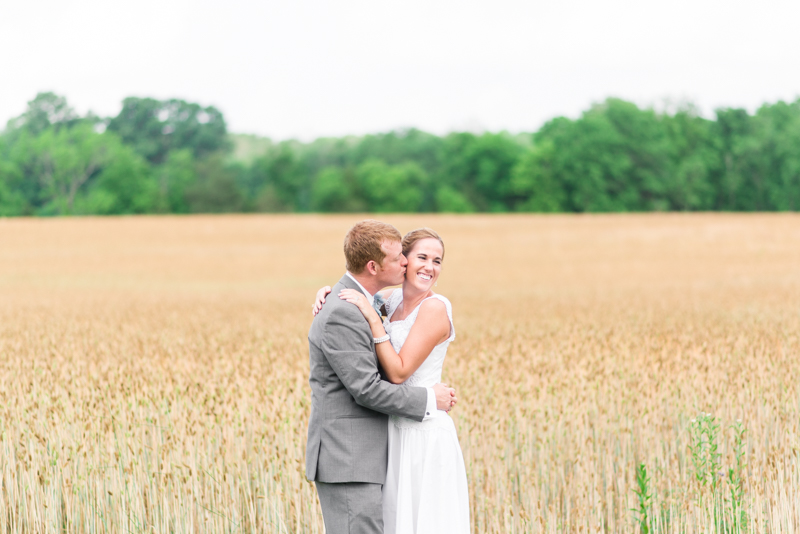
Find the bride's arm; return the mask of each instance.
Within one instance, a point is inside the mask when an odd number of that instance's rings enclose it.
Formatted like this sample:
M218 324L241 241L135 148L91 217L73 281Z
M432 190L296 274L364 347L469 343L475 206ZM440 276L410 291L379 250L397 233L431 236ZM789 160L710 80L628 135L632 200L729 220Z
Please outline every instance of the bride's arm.
M437 299L429 299L421 305L417 318L399 354L394 349L389 341L376 344L376 353L389 381L396 384L402 383L416 371L431 352L435 346L448 338L450 334L450 323L444 303ZM338 296L356 305L368 321L371 330L374 338L384 337L386 333L381 319L367 301L363 294L358 291L345 289Z
M332 292L331 286L325 286L320 288L316 294L314 303L312 306L312 316L315 316L321 309L326 300L327 295ZM384 299L384 301L388 300L394 290L394 289L381 290L378 294ZM385 307L381 309L385 309Z

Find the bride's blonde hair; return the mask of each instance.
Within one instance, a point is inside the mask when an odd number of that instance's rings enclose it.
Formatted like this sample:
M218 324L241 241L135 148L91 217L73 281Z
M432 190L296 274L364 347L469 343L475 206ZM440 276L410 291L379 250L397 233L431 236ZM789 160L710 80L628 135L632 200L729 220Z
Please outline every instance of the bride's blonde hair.
M402 248L403 254L407 257L411 252L415 244L420 240L430 238L438 239L442 246L442 261L444 258L444 252L445 246L440 236L433 230L425 227L424 227L409 232L402 238Z

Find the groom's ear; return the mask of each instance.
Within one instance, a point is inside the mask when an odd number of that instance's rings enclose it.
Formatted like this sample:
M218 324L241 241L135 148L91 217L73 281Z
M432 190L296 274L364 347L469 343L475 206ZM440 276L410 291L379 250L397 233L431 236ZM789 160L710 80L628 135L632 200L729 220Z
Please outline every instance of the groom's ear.
M374 260L370 260L366 265L365 267L365 271L372 275L377 275L378 271L377 270L377 264Z

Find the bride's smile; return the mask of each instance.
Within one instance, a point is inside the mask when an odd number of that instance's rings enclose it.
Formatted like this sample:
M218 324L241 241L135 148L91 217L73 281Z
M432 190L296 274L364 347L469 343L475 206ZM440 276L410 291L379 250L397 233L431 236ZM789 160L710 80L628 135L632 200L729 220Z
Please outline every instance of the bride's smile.
M439 240L432 238L426 238L418 241L409 253L407 258L408 262L406 269L406 284L411 286L418 291L427 293L435 284L440 274L442 265L443 255L443 248Z

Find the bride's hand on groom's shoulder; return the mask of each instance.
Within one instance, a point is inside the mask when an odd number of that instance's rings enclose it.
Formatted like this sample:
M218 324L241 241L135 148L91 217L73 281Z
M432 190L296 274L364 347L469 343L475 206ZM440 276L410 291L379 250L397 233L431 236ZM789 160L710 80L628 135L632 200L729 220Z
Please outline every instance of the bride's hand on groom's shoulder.
M312 306L312 316L316 316L316 315L321 309L326 300L325 298L332 290L330 286L324 286L318 290L314 304Z
M339 298L348 302L356 305L364 316L368 319L372 318L371 316L376 314L374 309L365 296L360 291L353 289L345 288L339 292Z

